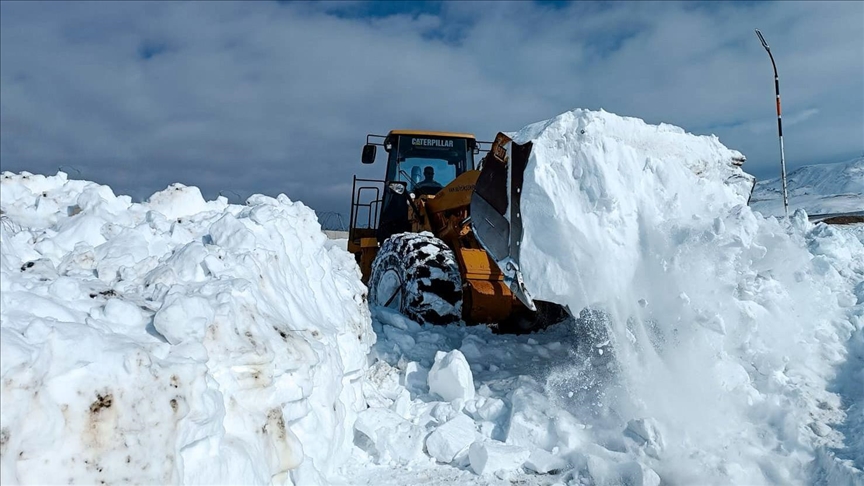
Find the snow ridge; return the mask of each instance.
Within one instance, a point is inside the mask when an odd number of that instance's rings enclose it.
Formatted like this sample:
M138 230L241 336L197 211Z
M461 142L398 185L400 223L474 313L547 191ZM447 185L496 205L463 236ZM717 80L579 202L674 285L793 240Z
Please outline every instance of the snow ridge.
M197 188L175 184L139 205L95 183L68 180L63 173L48 177L26 173L1 175L2 211L20 230L0 227L2 284L0 342L2 353L2 480L3 484L80 482L192 483L196 484L323 483L350 454L353 420L364 405L360 390L367 352L374 341L358 270L350 253L328 246L312 210L286 197L252 196L245 206L229 205L224 198L205 202Z

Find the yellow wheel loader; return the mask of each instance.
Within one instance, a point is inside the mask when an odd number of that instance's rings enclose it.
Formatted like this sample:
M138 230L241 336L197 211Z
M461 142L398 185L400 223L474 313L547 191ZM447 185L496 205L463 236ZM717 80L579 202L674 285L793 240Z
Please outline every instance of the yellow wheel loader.
M459 321L494 324L502 331L529 331L562 319L569 314L561 307L551 303L535 301L524 286L519 267L519 245L522 234L520 206L522 179L532 144L519 145L500 132L493 143L478 142L472 134L406 130L394 130L385 136L369 134L362 153L363 164L374 164L379 146L388 154L384 179L353 178L348 248L356 257L369 292L370 304L394 308L419 323L446 324ZM475 166L475 156L486 152L478 170Z

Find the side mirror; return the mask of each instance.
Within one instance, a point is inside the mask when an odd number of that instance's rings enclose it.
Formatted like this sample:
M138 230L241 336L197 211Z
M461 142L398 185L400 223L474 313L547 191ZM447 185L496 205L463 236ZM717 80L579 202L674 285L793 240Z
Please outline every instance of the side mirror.
M376 145L371 144L367 144L363 147L362 156L362 160L361 158L363 164L370 164L374 163L376 157L377 149Z

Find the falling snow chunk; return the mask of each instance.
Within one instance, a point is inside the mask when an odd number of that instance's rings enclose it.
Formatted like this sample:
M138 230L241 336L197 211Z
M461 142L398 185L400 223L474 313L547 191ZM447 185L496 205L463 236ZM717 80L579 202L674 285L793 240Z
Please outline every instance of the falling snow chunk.
M696 322L703 327L721 335L726 335L726 328L724 318L719 314L699 314L696 318Z
M648 454L654 457L658 457L665 448L664 441L659 429L659 425L657 421L649 418L650 419L635 419L628 421L626 428L624 433L635 441L641 446L645 447Z
M554 431L552 420L547 414L549 407L548 400L542 395L525 387L515 389L511 396L511 411L507 428L506 443L532 449L536 448L551 449L555 444L557 437Z

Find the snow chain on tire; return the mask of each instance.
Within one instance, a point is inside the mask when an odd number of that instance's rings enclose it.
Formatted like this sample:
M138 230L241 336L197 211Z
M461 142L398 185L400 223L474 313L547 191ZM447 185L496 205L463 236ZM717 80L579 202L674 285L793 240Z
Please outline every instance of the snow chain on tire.
M428 232L416 233L401 233L390 236L383 244L373 263L369 285L369 299L371 304L393 308L419 323L448 324L461 320L463 294L460 274L452 251L441 241Z

